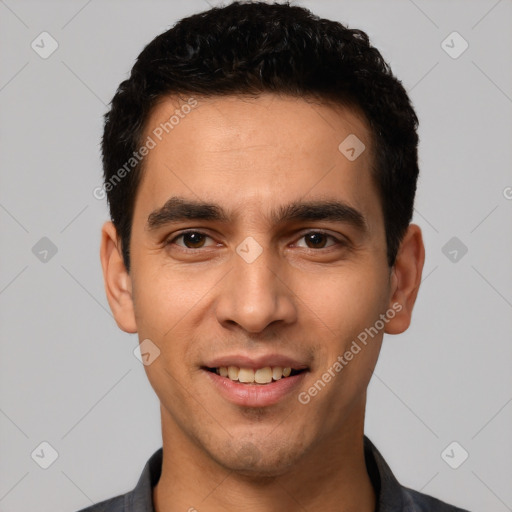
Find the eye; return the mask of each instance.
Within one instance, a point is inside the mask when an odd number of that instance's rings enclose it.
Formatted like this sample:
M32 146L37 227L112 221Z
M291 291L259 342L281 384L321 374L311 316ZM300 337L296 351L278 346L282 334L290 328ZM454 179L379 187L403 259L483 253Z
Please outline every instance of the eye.
M190 231L183 232L171 239L166 243L169 245L176 245L183 248L193 250L217 245L216 244L211 237L204 233L199 231L190 230ZM296 246L311 249L322 249L337 245L343 245L343 242L333 236L321 231L312 231L301 236L299 240L304 240L305 246L297 242ZM207 244L207 240L211 240L210 244Z
M168 244L174 244L187 249L198 249L206 247L205 242L206 238L212 240L209 236L204 233L197 231L188 231L180 234L172 239L168 241ZM182 244L176 242L182 238Z
M323 232L319 231L311 231L300 238L305 240L306 246L302 245L301 247L305 247L311 249L321 249L335 245L342 245L342 242L333 236ZM328 238L335 242L328 245L326 245Z

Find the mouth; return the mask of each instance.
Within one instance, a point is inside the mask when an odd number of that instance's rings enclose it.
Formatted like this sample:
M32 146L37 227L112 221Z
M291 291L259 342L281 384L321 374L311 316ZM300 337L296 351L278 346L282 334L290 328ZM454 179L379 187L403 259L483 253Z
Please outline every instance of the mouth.
M255 358L246 357L242 355L222 357L211 361L201 367L202 373L213 388L222 398L237 406L248 407L265 407L283 402L293 394L298 392L310 368L298 360L274 354Z
M235 366L221 366L219 367L203 367L204 370L211 372L235 382L246 384L267 385L278 381L282 379L286 379L300 374L306 371L306 368L296 369L289 367L273 366L268 366L260 368L247 368Z

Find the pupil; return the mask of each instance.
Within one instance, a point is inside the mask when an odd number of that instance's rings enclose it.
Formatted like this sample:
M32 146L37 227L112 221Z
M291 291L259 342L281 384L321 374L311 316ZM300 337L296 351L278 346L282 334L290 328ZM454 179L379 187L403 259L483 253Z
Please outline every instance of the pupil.
M321 233L316 233L308 235L308 241L312 243L315 247L322 246L323 246L325 241L325 237L326 236Z
M196 248L201 246L203 241L204 241L204 236L198 233L188 233L184 235L184 239L185 245L190 246L190 245L194 248Z

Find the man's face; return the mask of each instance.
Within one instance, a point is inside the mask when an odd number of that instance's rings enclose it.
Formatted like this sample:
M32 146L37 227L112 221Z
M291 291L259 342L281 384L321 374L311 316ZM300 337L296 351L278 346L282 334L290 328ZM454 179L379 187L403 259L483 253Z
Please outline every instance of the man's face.
M378 193L371 178L372 150L369 132L362 119L350 110L267 94L256 99L227 97L202 100L158 141L152 130L166 122L181 105L171 98L159 104L148 121L146 133L157 142L146 157L143 177L136 198L131 239L131 282L135 322L140 340L150 339L162 353L145 369L149 379L161 402L163 429L181 436L199 451L226 468L249 473L278 474L300 460L306 461L338 438L362 431L366 389L381 346L382 329L367 342L338 372L332 370L365 329L372 327L392 305L392 281L387 263L384 223ZM271 371L280 376L279 366L293 369L291 375L265 384L238 382L215 372L231 365L231 376L242 366L241 379L251 380L251 370L267 368L256 373L258 380L268 380ZM337 148L352 133L367 147L354 161ZM317 383L331 368L331 376L323 386ZM179 208L180 200L198 207Z

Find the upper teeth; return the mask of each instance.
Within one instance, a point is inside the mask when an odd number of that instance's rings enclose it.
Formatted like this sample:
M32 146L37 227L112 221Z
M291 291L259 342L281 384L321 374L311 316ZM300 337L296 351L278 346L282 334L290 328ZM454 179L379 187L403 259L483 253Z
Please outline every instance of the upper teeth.
M291 373L291 367L282 368L284 367L265 367L254 370L250 368L241 368L234 366L230 366L228 367L222 367L216 368L216 373L224 377L226 377L234 381L238 381L244 383L255 383L262 384L269 383L273 380L277 381L283 377L288 377Z

